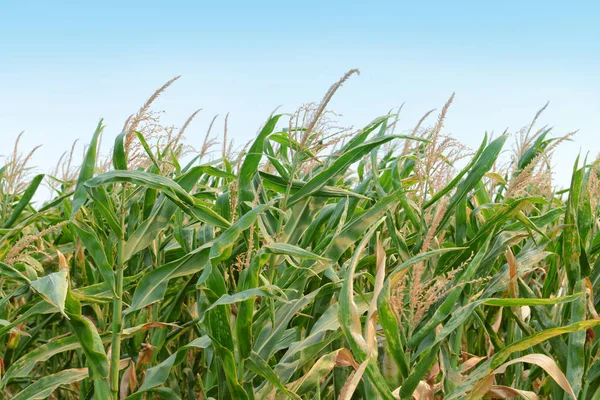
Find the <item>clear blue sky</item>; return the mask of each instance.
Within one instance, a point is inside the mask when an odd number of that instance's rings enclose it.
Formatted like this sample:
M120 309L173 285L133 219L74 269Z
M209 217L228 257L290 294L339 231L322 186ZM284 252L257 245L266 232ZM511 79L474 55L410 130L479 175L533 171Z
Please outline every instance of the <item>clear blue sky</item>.
M16 135L24 129L23 147L43 144L34 161L42 171L51 169L59 156L78 137L81 144L88 141L98 119L103 116L107 125L105 144L112 141L127 115L135 111L156 88L174 75L184 75L155 105L167 111L166 120L180 125L195 108L204 109L189 131L188 144L199 145L212 115L230 113L230 133L241 143L248 141L275 106L282 105L282 111L291 112L301 103L319 100L330 85L350 68L361 68L361 76L352 78L338 93L331 107L344 114L343 123L358 127L404 102L401 128L410 129L426 110L440 108L454 90L457 97L447 119L446 130L470 145L478 145L485 130L500 133L507 127L513 132L529 122L539 107L551 101L540 123L553 125L557 135L581 129L574 143L566 144L556 159L558 183L566 182L574 157L580 149L594 157L600 150L600 7L596 2L509 1L495 2L323 2L306 0L299 2L171 2L146 0L121 2L105 1L84 6L82 2L17 1L0 3L0 154L7 154Z

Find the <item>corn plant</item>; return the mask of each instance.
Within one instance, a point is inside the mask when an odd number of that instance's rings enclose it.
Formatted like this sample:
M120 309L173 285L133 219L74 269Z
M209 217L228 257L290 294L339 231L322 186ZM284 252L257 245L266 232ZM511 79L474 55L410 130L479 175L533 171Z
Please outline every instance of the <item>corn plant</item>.
M600 376L598 299L594 295L600 287L600 235L597 222L600 169L595 161L575 159L570 188L556 192L551 182L551 154L569 135L553 138L549 129L534 130L534 121L517 134L512 156L503 162L508 133L492 139L485 134L478 149L471 151L442 130L453 95L430 128L423 127L429 113L413 127L400 135L398 114L383 115L356 131L336 128L327 105L334 93L356 71L351 71L329 90L320 104L304 106L293 114L271 115L248 147L234 152L225 137L221 153L210 157L211 129L199 151L183 145L183 134L193 116L178 130L162 126L150 105L174 80L161 87L123 126L106 160L98 152L104 125L100 121L75 174L70 160L49 177L54 197L37 209L32 202L45 175L24 175L26 160L15 151L0 172L0 340L2 396L7 399L376 399L549 398L600 399Z

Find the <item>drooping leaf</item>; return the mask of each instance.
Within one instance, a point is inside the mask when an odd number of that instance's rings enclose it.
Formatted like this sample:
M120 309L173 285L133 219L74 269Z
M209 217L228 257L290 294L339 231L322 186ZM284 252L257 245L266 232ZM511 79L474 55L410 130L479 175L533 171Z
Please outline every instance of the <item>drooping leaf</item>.
M49 274L48 275L31 282L31 286L49 303L57 307L60 312L65 315L65 301L67 296L68 286L68 274L66 270L62 269L57 272Z

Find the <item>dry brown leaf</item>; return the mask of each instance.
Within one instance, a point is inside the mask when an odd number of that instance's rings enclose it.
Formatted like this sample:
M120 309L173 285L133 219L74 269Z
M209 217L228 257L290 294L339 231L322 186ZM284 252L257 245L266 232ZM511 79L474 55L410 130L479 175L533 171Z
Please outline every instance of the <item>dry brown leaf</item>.
M69 267L66 260L65 256L58 250L56 250L58 256L58 260L59 270L66 270L67 272L69 271Z
M439 361L435 362L430 371L429 370L425 376L425 380L428 384L432 385L435 381L436 378L439 374L441 370Z
M521 362L534 364L545 370L555 381L566 392L574 398L576 397L567 379L556 363L553 359L543 354L531 354L514 359L503 364L490 374L502 374L508 366Z
M146 364L147 364L151 363L153 356L154 349L152 345L148 343L144 343L143 342L141 351L139 353L137 366L140 367Z
M495 375L491 374L481 380L475 385L473 389L469 394L469 399L479 399L483 397L492 387L494 383L494 376Z
M538 393L541 388L543 383L542 382L540 379L541 378L536 378L532 384L533 389Z
M434 393L430 384L422 380L421 380L412 395L413 400L433 400L434 396Z
M135 365L133 361L129 359L129 365L123 374L120 384L120 400L124 400L127 396L128 393L133 393L137 385L137 379L135 369Z
M336 366L340 366L343 367L348 366L352 366L356 371L359 367L359 364L357 363L353 357L352 353L347 349L346 348L342 348L338 353L336 359Z
M344 385L341 390L339 395L338 400L350 400L352 397L365 371L369 361L368 357L359 367L358 369L349 375Z
M378 236L377 240L376 251L376 278L373 296L367 316L365 324L365 338L370 354L373 354L377 352L376 336L377 299L383 287L385 278L385 272L386 254Z
M500 399L512 399L516 397L522 398L526 400L538 400L538 396L535 392L523 390L515 389L510 387L498 385L493 385L488 392L485 397L489 398Z
M509 283L509 296L514 298L518 297L518 285L517 281L518 273L518 263L513 253L509 247L505 253L505 254L509 268L509 274L510 278Z
M496 318L493 324L492 323L492 328L495 333L498 333L499 330L502 322L502 313L503 309L504 308L500 307L496 316Z
M460 365L461 369L461 373L465 374L464 373L477 365L481 361L486 359L488 357L480 357L474 356L464 362Z
M424 381L420 381L417 386L417 387L411 396L411 399L418 400L434 400L434 391L431 385ZM400 394L401 386L392 391L392 395L396 399L400 400Z

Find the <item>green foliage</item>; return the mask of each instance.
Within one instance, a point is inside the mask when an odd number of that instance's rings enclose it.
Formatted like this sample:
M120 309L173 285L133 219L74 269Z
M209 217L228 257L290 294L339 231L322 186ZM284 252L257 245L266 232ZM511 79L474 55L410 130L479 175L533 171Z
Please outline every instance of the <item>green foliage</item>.
M547 129L520 141L515 157L506 170L498 167L508 134L483 143L459 169L455 165L464 148L439 132L447 106L433 129L415 129L410 136L393 134L394 115L382 116L349 137L322 123L324 105L306 114L271 116L246 152L206 161L204 150L190 161L178 138L149 136L140 120L129 123L116 138L110 160L100 162L97 145L104 125L98 125L79 171L71 180L60 179L52 199L36 210L32 202L44 174L15 185L11 161L0 170L0 295L1 397L19 399L180 399L373 399L480 398L486 396L597 399L600 393L598 294L600 287L600 233L597 226L599 178L597 165L576 162L570 188L563 196L545 184L549 153L560 140L549 139Z

